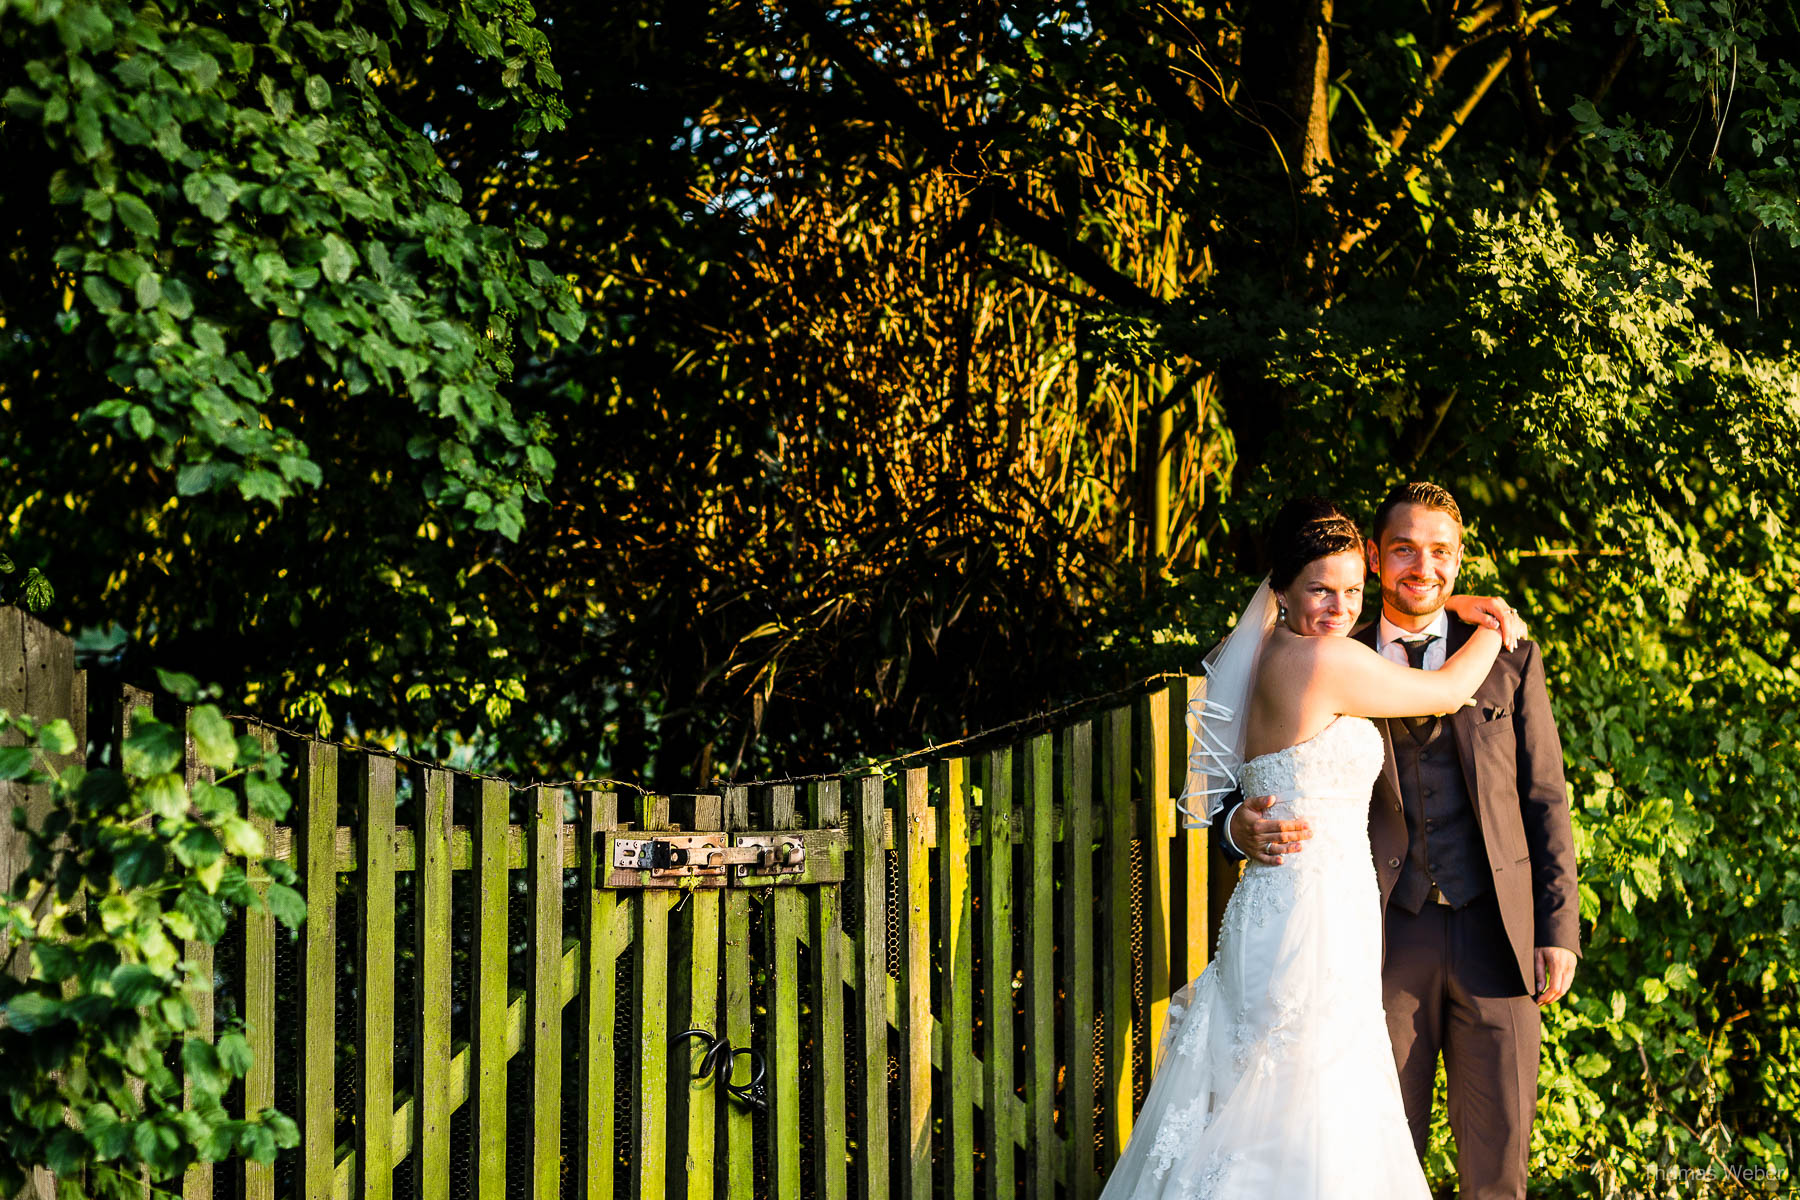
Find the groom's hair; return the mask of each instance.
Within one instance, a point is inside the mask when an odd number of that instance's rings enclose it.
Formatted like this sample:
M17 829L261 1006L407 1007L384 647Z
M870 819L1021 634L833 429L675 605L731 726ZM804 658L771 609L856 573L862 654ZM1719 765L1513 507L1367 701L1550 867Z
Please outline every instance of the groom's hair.
M1416 505L1447 514L1457 523L1459 535L1464 524L1457 501L1447 489L1429 482L1406 482L1395 486L1377 508L1373 521L1373 539L1379 545L1389 519L1394 510L1402 505Z

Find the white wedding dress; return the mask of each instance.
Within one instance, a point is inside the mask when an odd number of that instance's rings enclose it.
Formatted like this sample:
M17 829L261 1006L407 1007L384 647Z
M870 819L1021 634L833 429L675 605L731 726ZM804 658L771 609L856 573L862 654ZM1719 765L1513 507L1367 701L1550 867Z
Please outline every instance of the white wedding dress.
M1340 717L1312 739L1244 763L1239 783L1245 796L1276 795L1270 817L1305 817L1314 837L1275 868L1250 861L1223 914L1215 960L1172 1000L1163 1057L1124 1153L1109 1177L1101 1200L1430 1200L1408 1129L1382 1006L1382 932L1378 888L1367 831L1372 785L1385 763L1382 736L1366 718Z

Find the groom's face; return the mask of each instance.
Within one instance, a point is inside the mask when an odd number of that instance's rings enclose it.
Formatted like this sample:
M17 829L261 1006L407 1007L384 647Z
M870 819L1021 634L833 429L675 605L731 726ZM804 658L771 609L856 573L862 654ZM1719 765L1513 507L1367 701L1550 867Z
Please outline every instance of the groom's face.
M1378 541L1368 541L1369 570L1379 577L1384 607L1412 616L1425 617L1437 613L1453 593L1462 554L1460 524L1448 513L1411 503L1393 509Z

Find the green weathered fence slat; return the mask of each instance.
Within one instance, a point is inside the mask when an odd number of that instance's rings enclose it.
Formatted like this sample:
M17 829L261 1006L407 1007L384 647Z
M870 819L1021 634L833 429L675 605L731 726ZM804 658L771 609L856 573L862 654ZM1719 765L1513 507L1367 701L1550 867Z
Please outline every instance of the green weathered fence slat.
M507 1095L508 923L508 840L510 788L499 780L482 780L478 787L473 834L471 1005L472 1077L473 1189L477 1200L506 1200Z
M719 1012L719 980L720 888L695 889L685 905L690 918L689 1018L687 1027L717 1032ZM685 1138L685 1168L688 1200L712 1200L716 1182L719 1085L713 1076L693 1080L691 1066L686 1076L687 1124ZM722 798L717 795L694 796L694 816L691 828L694 832L711 832L723 828ZM696 1065L705 1048L697 1039L683 1043L690 1063Z
M307 904L307 919L301 927L301 997L299 1119L301 1136L299 1192L303 1200L330 1200L335 1166L334 1088L336 960L335 846L338 800L337 749L323 743L307 741L301 760L301 819L296 835L297 871Z
M395 1043L395 962L396 952L394 844L396 788L395 760L383 755L365 755L360 765L362 777L358 846L362 869L358 1012L357 1017L359 1087L356 1129L356 1150L364 1200L390 1200L393 1193L392 1130L394 1099L392 1047Z
M1205 827L1183 830L1178 836L1185 902L1181 924L1184 953L1180 982L1191 981L1201 973L1210 957L1209 926L1208 922L1210 907L1209 884L1208 837ZM1173 733L1173 752L1176 756L1175 767L1176 790L1185 789L1187 762L1194 748L1193 735L1186 721L1187 705L1199 693L1200 677L1190 676L1170 687ZM1189 806L1204 803L1196 797Z
M1094 1113L1095 1090L1094 1029L1096 996L1094 930L1095 898L1093 868L1094 819L1092 800L1093 725L1084 720L1064 731L1063 800L1065 810L1062 933L1067 948L1064 957L1066 984L1064 1044L1068 1047L1063 1105L1067 1122L1069 1154L1068 1177L1071 1200L1079 1200L1097 1194Z
M1172 847L1175 830L1173 803L1169 787L1169 715L1167 691L1157 690L1139 699L1142 801L1139 807L1139 835L1143 843L1143 925L1145 988L1144 1067L1152 1076L1158 1064L1155 1055L1167 1020L1175 926L1171 883Z
M989 752L983 801L982 903L984 936L983 1037L985 1145L985 1193L996 1200L1015 1193L1015 1133L1012 1120L1014 1095L1013 892L1013 755L1010 746Z
M668 977L669 914L675 897L671 890L645 889L637 899L639 921L634 947L634 976L638 987L637 1106L638 1123L635 1166L639 1187L638 1200L662 1200L667 1191L668 1117L666 1102L669 1078ZM669 826L669 799L665 796L644 796L643 829L662 830Z
M196 1018L195 1033L203 1040L212 1042L215 1022L215 999L210 983L214 976L214 944L205 941L192 940L184 943L183 957L200 978L208 982L208 986L196 987L188 993ZM213 1163L196 1163L185 1171L182 1188L184 1200L210 1200L213 1189ZM185 735L185 781L191 789L198 780L213 781L214 771L200 762L191 732ZM192 1082L184 1078L184 1103L192 1104Z
M1025 836L1023 861L1025 894L1021 911L1027 961L1024 973L1030 1064L1026 1083L1026 1144L1031 1152L1027 1195L1053 1196L1056 1175L1054 1118L1056 1061L1054 1017L1057 983L1054 962L1055 838L1053 735L1046 733L1034 737L1026 744L1023 771Z
M244 1116L250 1118L274 1105L275 989L275 922L266 904L244 908L241 919L243 940L242 1013L253 1062L243 1081ZM274 1200L274 1164L243 1160L243 1200ZM260 863L253 859L245 865L250 883L261 895L265 895L269 880ZM275 823L267 817L251 815L250 820L263 837L265 846L273 848ZM276 743L273 730L256 725L247 732L267 750Z
M617 958L629 947L629 929L618 928L618 909L629 902L621 892L601 887L606 866L597 859L604 831L617 826L617 793L586 792L583 796L584 830L580 860L582 905L583 971L581 1034L584 1077L582 1081L584 1136L580 1143L579 1193L586 1200L614 1200L614 1152L617 1127L614 1099L618 1065L618 1047L613 1043L618 999L615 986Z
M853 858L862 888L862 926L857 937L857 1007L861 1021L862 1041L860 1116L858 1135L862 1200L888 1200L890 1176L888 1091L887 1087L889 1011L887 1001L891 977L887 973L887 902L884 779L878 774L855 781L858 812L857 836Z
M770 1071L770 1115L773 1195L778 1200L798 1200L801 1181L800 1139L801 1101L797 1069L782 1069L781 1064L797 1064L803 1051L800 1037L797 945L806 914L806 890L796 887L776 887L766 907L770 914L770 972L773 984L768 1026L768 1061L776 1068ZM771 822L775 829L797 829L796 793L792 785L771 788Z
M928 769L912 768L904 773L903 809L895 833L904 910L898 915L905 931L900 945L899 1024L901 1044L899 1129L907 1144L896 1153L900 1183L896 1190L912 1200L929 1200L931 1193L931 1051L929 865L925 826L928 794Z
M723 958L725 1035L734 1049L752 1045L753 1023L750 990L750 895L745 889L727 888L723 900L723 935L721 949ZM754 1127L751 1112L741 1104L725 1103L726 1200L751 1200L754 1194ZM750 828L748 788L732 787L724 792L725 830L740 831ZM733 1081L741 1085L750 1079L750 1056L744 1056L733 1065Z
M531 1022L531 1194L538 1200L558 1200L560 1192L561 1138L562 1005L558 981L563 953L563 865L562 838L565 795L563 789L538 786L530 789L532 824L528 902L532 915L530 1004Z
M414 1129L411 1162L416 1197L432 1200L448 1196L450 1175L451 949L451 773L426 768L415 786L417 865L414 874L415 966Z
M1104 1016L1104 1123L1105 1147L1101 1165L1107 1168L1116 1160L1128 1138L1133 1121L1133 965L1131 941L1131 841L1135 826L1132 801L1131 710L1122 706L1105 713L1102 755L1105 872L1102 883L1102 915L1107 939L1102 956L1101 1003Z
M818 1054L813 1064L813 1126L816 1141L815 1164L817 1195L824 1200L843 1200L847 1196L844 978L841 903L842 884L819 885L809 928L813 967L814 1023L812 1043ZM842 810L841 782L831 780L813 784L809 790L808 821L815 828L838 827Z
M946 1189L955 1200L971 1200L974 1190L974 1139L973 1102L980 1085L972 1044L973 1008L973 915L970 870L970 783L967 758L951 758L942 763L943 788L938 808L939 898L944 925L940 944L944 1004L942 1062L945 1092L943 1118Z

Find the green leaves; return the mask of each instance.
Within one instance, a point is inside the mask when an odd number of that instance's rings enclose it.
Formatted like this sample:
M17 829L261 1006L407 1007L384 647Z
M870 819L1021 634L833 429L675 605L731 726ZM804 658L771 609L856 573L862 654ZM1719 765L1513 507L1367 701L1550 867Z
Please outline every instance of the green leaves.
M398 8L338 10L320 26L171 17L94 0L19 9L0 34L20 77L8 92L9 130L35 147L20 160L42 165L43 177L13 180L21 194L53 197L52 220L33 232L53 242L34 281L39 302L9 312L9 327L34 346L62 345L55 391L88 412L92 437L116 439L102 452L163 469L179 446L178 495L195 500L217 493L274 508L324 480L299 421L309 409L338 406L338 416L307 422L308 436L329 446L410 421L437 437L431 397L440 385L456 382L481 399L459 418L457 440L472 452L462 481L496 497L507 516L476 527L519 536L525 502L540 498L533 473L516 462L518 419L499 393L515 368L514 341L533 348L544 321L579 325L571 288L520 253L547 245L541 229L481 225L433 148L395 109L397 73L384 68L408 18ZM530 131L562 124L545 40L529 10L480 4L454 33L505 53L504 92L527 111ZM411 498L436 497L446 478L428 470L398 482ZM452 500L441 518L465 529L477 518ZM63 314L68 276L80 279L75 308ZM436 333L436 353L413 352L425 329ZM379 284L368 286L361 265L379 262ZM71 38L75 25L104 36Z
M16 780L25 778L32 771L35 761L35 753L31 747L0 747L0 780Z
M159 236L160 227L149 206L139 197L126 191L112 196L113 211L129 231L143 238L153 239Z
M304 899L298 891L283 884L275 883L268 886L267 901L271 914L284 926L291 929L297 928L304 923L306 916L306 907Z
M0 979L0 1137L9 1162L47 1167L103 1184L118 1179L117 1200L136 1194L137 1165L164 1175L238 1151L268 1155L297 1139L292 1123L272 1111L247 1124L232 1119L218 1103L228 1086L252 1065L248 1041L230 1024L220 1030L217 1047L193 1035L199 1024L191 994L211 987L211 975L182 962L182 942L216 943L226 932L233 909L261 903L244 870L266 851L263 835L242 811L251 779L266 810L286 810L280 755L253 736L238 737L216 705L201 703L190 712L186 730L196 759L217 777L196 779L191 795L183 776L183 738L144 708L131 715L134 732L122 748L123 771L70 765L39 777L48 801L39 821L23 827L29 872L19 893L6 896L9 939L33 966L30 980ZM0 714L0 734L34 744L0 748L0 766L63 758L81 750L69 723ZM290 922L303 918L305 908L286 863L262 860L277 912ZM188 676L162 672L164 686L190 700L217 693ZM57 904L40 903L42 886L55 887ZM179 1049L180 1078L163 1064Z
M183 748L181 737L173 728L153 718L137 721L132 734L123 744L122 765L127 775L142 780L176 771L182 762Z
M2 1006L12 1027L26 1034L35 1033L63 1018L64 1006L60 1000L41 992L26 991L12 997Z
M236 765L238 752L237 741L229 723L214 705L200 705L189 714L188 727L197 754L203 764L221 771L227 771Z

